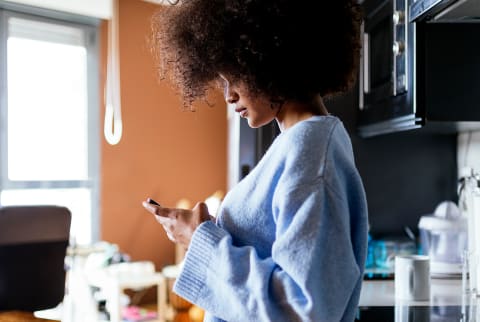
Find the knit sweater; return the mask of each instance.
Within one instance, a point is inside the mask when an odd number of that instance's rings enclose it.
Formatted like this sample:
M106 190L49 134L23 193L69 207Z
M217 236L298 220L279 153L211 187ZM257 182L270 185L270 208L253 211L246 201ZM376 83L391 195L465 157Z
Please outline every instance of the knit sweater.
M339 119L332 116L315 116L296 124L278 136L255 168L227 194L220 208L216 223L204 222L195 231L185 257L184 264L174 286L176 293L206 310L205 321L251 322L256 321L309 321L320 322L353 321L358 304L366 255L367 237L367 207L363 186L355 166L350 139Z

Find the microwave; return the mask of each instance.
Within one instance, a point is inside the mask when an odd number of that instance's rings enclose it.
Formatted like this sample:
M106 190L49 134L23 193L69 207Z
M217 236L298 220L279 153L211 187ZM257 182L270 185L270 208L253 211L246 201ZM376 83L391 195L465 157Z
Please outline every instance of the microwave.
M438 7L425 5L435 0L365 0L362 4L364 12L364 21L362 25L362 47L358 83L358 132L361 137L368 137L401 131L423 128L436 132L455 132L480 129L480 58L480 42L471 41L480 35L480 19L466 17L462 6L470 6L480 4L480 0L441 1L437 1ZM420 11L420 3L424 3L426 10Z
M409 21L411 22L424 20L425 21L430 20L457 21L471 18L476 19L480 16L480 0L416 0L409 6Z
M363 2L364 20L361 28L362 48L360 60L358 81L359 89L359 132L361 136L371 136L390 132L417 128L421 126L422 119L415 115L415 111L411 109L413 102L413 93L411 89L413 81L412 76L412 58L414 54L412 29L407 18L408 0L367 0Z

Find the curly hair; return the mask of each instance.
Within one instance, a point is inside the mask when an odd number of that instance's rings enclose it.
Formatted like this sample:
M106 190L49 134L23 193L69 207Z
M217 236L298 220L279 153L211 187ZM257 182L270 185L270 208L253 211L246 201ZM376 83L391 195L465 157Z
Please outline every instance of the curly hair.
M184 103L188 106L196 100L204 98L221 72L238 81L243 81L250 91L267 95L272 98L306 100L317 94L324 97L346 91L351 87L355 80L360 50L360 26L362 18L360 7L355 0L304 1L290 0L183 0L177 5L162 7L152 18L152 36L154 54L158 59L158 66L162 77L170 76L183 97Z

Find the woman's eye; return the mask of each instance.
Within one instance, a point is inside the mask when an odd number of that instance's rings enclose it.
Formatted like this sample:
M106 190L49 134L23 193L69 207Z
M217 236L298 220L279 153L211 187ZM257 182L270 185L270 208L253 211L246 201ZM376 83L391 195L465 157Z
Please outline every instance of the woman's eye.
M229 84L227 80L222 77L219 77L216 81L216 85L219 89L223 91L224 97L227 97L228 92L229 88Z
M218 78L215 82L217 88L218 87L220 89L224 90L227 86L227 82L226 80L222 78Z

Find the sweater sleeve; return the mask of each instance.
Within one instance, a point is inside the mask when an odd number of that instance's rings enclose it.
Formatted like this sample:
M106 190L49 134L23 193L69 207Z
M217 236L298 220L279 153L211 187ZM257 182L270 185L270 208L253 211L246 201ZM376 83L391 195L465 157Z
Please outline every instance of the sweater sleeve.
M288 191L279 191L273 203L276 226L276 238L272 248L272 257L260 258L252 246L235 246L229 233L212 222L206 222L199 226L194 234L181 272L174 286L174 291L188 300L202 307L213 315L228 322L243 321L353 321L353 313L347 306L359 299L352 299L354 289L360 287L361 279L361 271L354 257L350 235L350 216L347 202L326 185L321 176L317 181L306 187L297 187Z

